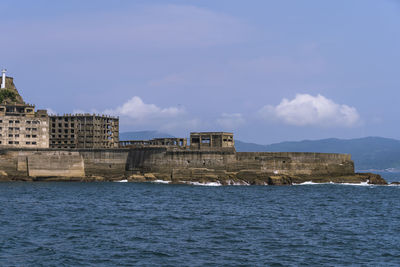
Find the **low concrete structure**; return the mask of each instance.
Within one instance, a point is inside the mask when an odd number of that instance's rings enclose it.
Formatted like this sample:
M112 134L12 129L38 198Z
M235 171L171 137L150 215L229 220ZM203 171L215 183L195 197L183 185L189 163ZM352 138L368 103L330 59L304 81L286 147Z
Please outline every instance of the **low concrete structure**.
M187 139L185 138L153 138L155 139L147 140L130 140L120 141L119 144L120 147L130 148L143 147L172 147L184 149L187 149Z
M192 132L190 135L190 149L210 150L229 149L234 149L234 144L233 133L221 132Z

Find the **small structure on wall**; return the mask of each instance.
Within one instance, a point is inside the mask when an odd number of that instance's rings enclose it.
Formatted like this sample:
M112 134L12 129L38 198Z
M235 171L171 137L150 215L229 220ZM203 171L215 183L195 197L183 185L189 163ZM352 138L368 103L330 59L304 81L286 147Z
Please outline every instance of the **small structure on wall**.
M190 149L195 150L204 150L225 149L234 149L234 144L233 133L223 132L192 132L190 135Z

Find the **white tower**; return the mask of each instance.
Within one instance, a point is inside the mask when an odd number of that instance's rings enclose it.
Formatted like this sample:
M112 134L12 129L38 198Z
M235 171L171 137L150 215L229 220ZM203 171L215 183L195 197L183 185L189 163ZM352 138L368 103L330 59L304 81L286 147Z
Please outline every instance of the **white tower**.
M6 84L6 71L8 70L4 69L2 71L2 78L1 89L4 89Z

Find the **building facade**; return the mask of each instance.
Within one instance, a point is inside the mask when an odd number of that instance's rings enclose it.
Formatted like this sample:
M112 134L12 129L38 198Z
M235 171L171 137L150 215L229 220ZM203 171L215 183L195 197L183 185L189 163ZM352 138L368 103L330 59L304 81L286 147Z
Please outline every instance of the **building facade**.
M234 144L233 133L221 132L192 132L190 135L190 148L194 150L200 149L201 150L225 149L234 149Z
M86 114L78 114L70 115L66 114L61 116L57 115L51 115L49 127L50 135L50 148L117 148L119 144L119 119L116 117L102 115Z
M0 100L0 146L5 147L34 148L49 148L49 119L46 110L39 110L35 111L35 106L25 103L15 87L12 77L6 77L4 69L1 77Z

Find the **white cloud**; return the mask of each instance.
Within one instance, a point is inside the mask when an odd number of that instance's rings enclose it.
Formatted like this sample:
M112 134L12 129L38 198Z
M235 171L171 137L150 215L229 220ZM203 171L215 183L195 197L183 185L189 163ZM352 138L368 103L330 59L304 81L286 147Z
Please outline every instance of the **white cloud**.
M227 130L231 130L235 129L240 126L244 124L245 121L241 113L234 113L230 114L226 113L223 113L216 121L218 125L222 127Z
M148 104L144 103L142 99L138 96L134 96L126 102L120 106L114 109L105 110L103 113L107 114L111 114L117 116L125 116L136 121L140 121L147 120L167 118L172 118L184 113L184 109L179 107L173 107L161 108L153 104Z
M295 98L291 100L284 98L279 105L275 106L268 105L263 107L260 111L260 113L264 118L268 118L280 120L286 124L298 126L325 126L323 127L335 126L350 127L356 125L359 121L360 117L356 109L347 105L342 104L338 104L331 100L321 95L314 96L307 94L297 94Z

